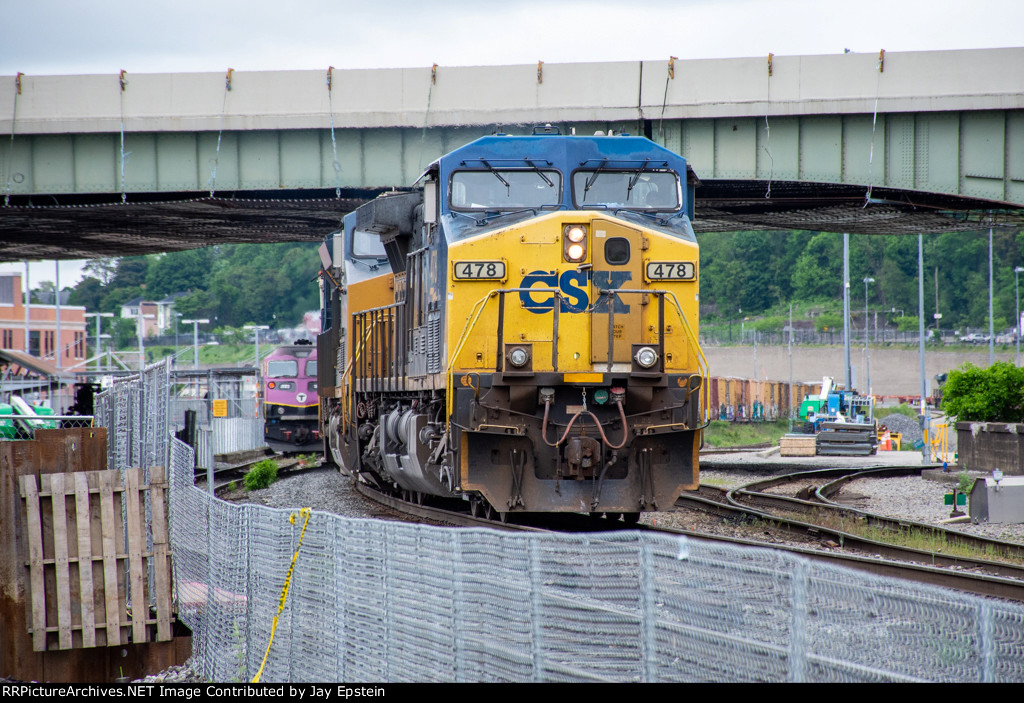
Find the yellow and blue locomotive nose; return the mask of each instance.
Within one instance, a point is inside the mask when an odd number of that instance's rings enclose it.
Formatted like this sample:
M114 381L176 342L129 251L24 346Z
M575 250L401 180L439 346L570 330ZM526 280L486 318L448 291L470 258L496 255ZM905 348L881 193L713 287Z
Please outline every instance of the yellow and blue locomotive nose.
M463 485L488 495L505 474L515 477L511 491L525 510L592 509L634 511L674 499L683 486L696 487L696 431L699 424L699 387L703 384L696 345L697 289L697 245L600 211L561 211L450 245L451 273L448 298L451 314L448 332L453 351L450 415L463 432ZM579 493L578 501L555 498L548 482L567 482L559 490ZM575 483L594 478L600 489Z
M512 354L521 361L529 355L533 372L593 373L630 372L641 348L640 365L665 371L690 369L696 362L683 318L689 323L692 334L697 335L697 244L642 228L602 212L554 212L520 225L452 244L448 302L452 313L448 330L449 344L462 346L454 360L455 370L500 371Z

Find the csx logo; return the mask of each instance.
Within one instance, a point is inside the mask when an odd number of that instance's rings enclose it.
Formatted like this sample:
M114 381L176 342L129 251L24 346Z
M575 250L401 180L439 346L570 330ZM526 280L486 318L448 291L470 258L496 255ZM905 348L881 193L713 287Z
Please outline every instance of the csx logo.
M535 271L525 275L518 287L522 289L519 294L523 307L532 313L541 314L553 311L555 294L546 291L534 293L524 289L537 288L559 289L562 294L560 308L560 313L577 313L587 311L591 301L587 290L591 281L599 289L612 289L621 288L625 282L631 280L631 271L592 271L579 271L569 270L560 274L556 271ZM600 296L594 305L593 312L600 313L608 313L608 296ZM622 301L621 296L615 296L614 314L628 313L631 308Z

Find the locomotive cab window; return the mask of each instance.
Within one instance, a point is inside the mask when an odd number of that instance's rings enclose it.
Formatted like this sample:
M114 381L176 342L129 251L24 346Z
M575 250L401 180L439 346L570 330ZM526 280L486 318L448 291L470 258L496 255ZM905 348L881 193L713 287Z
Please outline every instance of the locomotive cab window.
M305 375L308 377L317 377L317 362L314 358L314 360L307 360L305 366Z
M562 176L557 170L491 170L457 171L451 176L450 205L453 210L477 211L526 209L559 206L562 194Z
M573 201L577 209L595 208L610 209L617 208L666 212L679 210L681 206L680 180L676 171L652 170L641 168L630 170L606 170L598 167L593 169L580 169L574 172L572 178Z
M356 229L353 234L351 253L353 258L360 259L372 259L387 260L387 255L385 249L378 235L372 232Z
M298 366L296 361L292 360L272 360L268 362L267 371L267 377L275 378L294 377L298 376Z

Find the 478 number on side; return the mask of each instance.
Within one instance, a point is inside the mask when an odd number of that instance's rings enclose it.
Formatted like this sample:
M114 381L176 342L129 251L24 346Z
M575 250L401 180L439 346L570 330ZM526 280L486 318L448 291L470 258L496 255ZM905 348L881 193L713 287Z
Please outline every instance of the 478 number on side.
M695 278L695 262L647 262L646 267L646 277L650 280L691 280Z
M493 279L500 280L505 278L505 261L462 261L454 263L454 277L459 280L474 279Z

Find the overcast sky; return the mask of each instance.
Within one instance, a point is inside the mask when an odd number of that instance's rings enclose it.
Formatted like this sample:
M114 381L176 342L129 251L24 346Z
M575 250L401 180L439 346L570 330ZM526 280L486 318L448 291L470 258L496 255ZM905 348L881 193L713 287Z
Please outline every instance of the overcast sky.
M310 69L445 66L488 65L667 59L670 55L685 59L841 53L845 50L869 53L1024 46L1024 0L556 0L548 3L537 0L386 0L382 2L313 0L224 2L203 0L9 0L0 16L0 75L53 75L115 73L122 69L132 73ZM67 262L61 266L61 285L74 284L80 267ZM53 278L53 262L32 271L32 283ZM0 265L0 270L24 271L22 266Z

